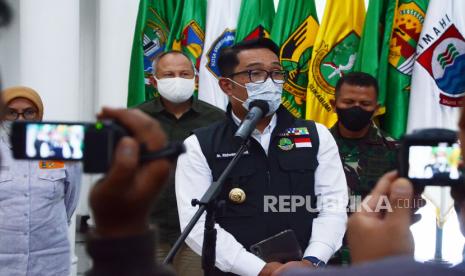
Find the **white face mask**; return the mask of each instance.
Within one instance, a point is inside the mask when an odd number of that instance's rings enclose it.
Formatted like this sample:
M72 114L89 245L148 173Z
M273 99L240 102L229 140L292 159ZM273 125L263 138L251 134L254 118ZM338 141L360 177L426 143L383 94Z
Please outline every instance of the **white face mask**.
M263 83L246 83L244 86L238 83L231 79L230 80L240 86L246 88L248 94L248 98L244 101L237 98L233 96L236 100L240 101L245 109L249 110L250 103L256 100L263 100L267 102L269 106L269 111L265 116L269 116L275 113L279 107L281 103L281 98L282 94L283 84L278 84L274 83L270 77Z
M195 77L191 79L179 78L181 77L159 79L155 77L157 84L157 89L161 96L167 100L173 103L181 103L186 101L191 98L194 92L195 86Z

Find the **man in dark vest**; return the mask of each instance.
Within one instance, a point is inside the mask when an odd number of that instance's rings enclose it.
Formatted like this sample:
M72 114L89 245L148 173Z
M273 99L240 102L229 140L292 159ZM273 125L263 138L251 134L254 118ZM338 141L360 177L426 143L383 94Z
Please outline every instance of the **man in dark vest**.
M187 153L179 157L176 174L176 194L181 228L185 227L197 209L191 205L191 199L200 199L212 182L217 180L240 146L239 142L232 137L248 111L249 105L253 100L265 100L269 106L269 112L260 120L251 136L249 148L229 176L220 193L220 200L225 200L225 209L217 217L216 267L223 272L244 275L269 275L280 267L307 266L317 268L323 266L341 245L346 223L347 186L336 143L328 130L323 126L310 121L295 119L281 104L282 87L287 78L287 72L283 70L279 61L279 49L270 39L259 39L243 42L223 50L218 58L218 64L221 75L219 85L230 101L225 120L195 131L185 142ZM302 249L304 259L286 264L274 262L266 263L248 251L252 245L288 229L293 230ZM202 217L186 240L187 244L197 253L201 253L205 217ZM324 204L328 199L333 204Z

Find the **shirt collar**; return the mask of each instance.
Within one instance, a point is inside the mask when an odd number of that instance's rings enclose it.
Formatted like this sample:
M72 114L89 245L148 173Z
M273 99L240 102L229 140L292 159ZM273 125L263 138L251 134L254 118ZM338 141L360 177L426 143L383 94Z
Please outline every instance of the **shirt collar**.
M155 113L159 113L163 111L165 109L161 101L161 97L160 96L156 96L153 101L153 110Z
M201 112L201 107L198 99L196 99L198 98L194 96L190 99L192 99L192 104L191 109L196 112L199 113Z
M262 133L256 129L254 129L253 134L257 135L261 134L265 134L270 133L273 131L277 124L277 117L276 113L274 113L269 123ZM233 113L235 112L231 110L232 119L237 126L238 126L241 124L241 120Z
M338 122L336 122L334 126L330 129L330 131L337 139L358 140L363 140L370 144L383 144L383 136L378 127L372 122L368 130L366 135L360 138L354 139L347 138L343 137L342 136L339 131Z
M382 134L380 129L372 122L367 134L367 138L369 143L372 144L377 144L379 145L384 144L383 138L383 134Z
M161 98L159 95L155 97L153 103L153 110L155 113L159 113L165 110ZM192 98L191 96L192 102L192 104L190 110L192 110L198 113L200 113L201 109L199 102L199 101L194 95Z

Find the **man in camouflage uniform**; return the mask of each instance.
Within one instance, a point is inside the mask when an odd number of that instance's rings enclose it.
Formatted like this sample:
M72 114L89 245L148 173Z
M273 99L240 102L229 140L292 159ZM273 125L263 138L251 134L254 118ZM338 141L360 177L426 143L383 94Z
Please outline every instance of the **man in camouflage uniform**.
M345 75L339 80L336 86L335 100L331 102L338 115L338 120L334 126L330 130L338 146L349 190L351 196L360 196L363 198L370 193L376 184L378 179L386 172L396 169L397 165L397 142L387 136L377 127L373 121L373 117L379 107L377 102L378 94L378 85L377 80L368 74L359 72L353 72ZM348 249L345 242L343 246L335 255L330 264L350 264L350 259Z
M360 196L363 198L370 193L372 189L376 184L377 180L386 172L396 169L397 165L397 142L384 133L372 122L369 127L368 132L363 138L357 139L344 138L340 133L336 124L330 131L332 133L338 146L349 190L350 196Z

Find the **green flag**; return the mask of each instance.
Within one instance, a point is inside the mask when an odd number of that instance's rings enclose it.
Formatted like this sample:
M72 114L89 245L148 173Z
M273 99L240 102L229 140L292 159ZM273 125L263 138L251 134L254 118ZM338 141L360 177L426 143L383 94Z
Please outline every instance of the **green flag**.
M398 0L370 0L367 12L361 39L359 47L358 54L354 68L354 71L361 71L369 74L378 79L379 87L378 103L382 106L376 115L384 114L385 110L386 88L387 66L388 62L389 46L392 29L392 26L397 3Z
M139 8L134 35L131 57L128 90L127 106L131 107L141 103L153 97L156 91L151 83L152 63L154 57L165 49L165 45L168 37L170 24L173 17L176 1L170 0L141 0L139 4Z
M243 40L247 40L256 38L261 37L270 37L271 29L275 13L273 0L245 0L247 1L242 1L239 15L239 19L236 32L235 43L239 42Z
M287 0L285 1L280 1L271 34L271 37L276 44L280 46L280 59L284 68L289 71L289 77L283 88L282 104L296 117L303 118L305 114L305 107L308 79L308 70L314 43L319 27L314 0Z
M198 70L199 68L205 37L206 6L208 1L204 0L182 0L178 3L177 7L174 18L175 18L172 26L167 45L167 49L171 49L181 51L185 53L190 57L192 61L196 66Z
M422 29L429 0L398 0L389 47L386 84L386 112L383 118L381 126L387 132L394 138L400 138L405 132L407 121L410 92L411 75L415 61L416 54L416 48Z

